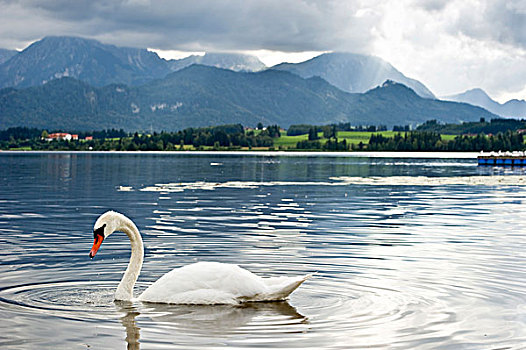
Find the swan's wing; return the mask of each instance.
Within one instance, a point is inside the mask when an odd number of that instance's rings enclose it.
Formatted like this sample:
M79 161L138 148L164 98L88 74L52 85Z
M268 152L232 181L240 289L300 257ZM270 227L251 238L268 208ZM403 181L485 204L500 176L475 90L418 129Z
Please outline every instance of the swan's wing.
M235 305L239 304L238 298L233 294L219 290L205 289L197 289L188 291L165 294L156 292L143 293L139 298L140 301L159 303L175 304L198 305L211 305L222 304Z
M239 302L239 297L250 297L269 293L268 288L263 279L250 272L235 265L210 262L200 262L171 270L145 290L139 299L144 301L183 304L231 304Z

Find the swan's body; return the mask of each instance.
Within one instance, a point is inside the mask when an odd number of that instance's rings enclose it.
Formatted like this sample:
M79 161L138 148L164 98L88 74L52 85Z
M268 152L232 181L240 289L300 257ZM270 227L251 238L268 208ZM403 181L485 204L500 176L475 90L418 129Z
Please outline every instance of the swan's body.
M139 300L153 302L159 302L179 304L235 304L246 301L270 301L283 300L308 277L294 278L285 277L271 278L262 278L236 265L213 262L200 262L174 269L163 276L148 288L140 295Z
M174 269L164 275L151 285L137 298L142 301L147 302L178 304L236 304L249 301L272 301L283 300L306 280L311 276L262 278L236 265L213 262L199 262L197 263ZM141 235L133 222L122 214L111 211L101 215L95 224L94 231L95 240L94 245L90 253L90 258L95 255L103 240L115 231L124 231L130 239L132 250L129 264L115 294L115 300L131 300L133 296L133 288L136 282L143 263L144 249Z

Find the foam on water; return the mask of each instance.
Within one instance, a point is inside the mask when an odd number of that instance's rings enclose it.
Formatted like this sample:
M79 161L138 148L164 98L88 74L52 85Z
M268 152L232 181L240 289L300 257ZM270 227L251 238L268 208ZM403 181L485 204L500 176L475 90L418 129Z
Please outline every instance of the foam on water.
M181 192L191 190L205 190L210 191L223 188L238 189L254 189L262 187L281 186L337 186L360 185L389 186L434 186L455 185L478 186L526 186L526 176L518 175L497 175L489 176L461 176L435 177L423 176L387 176L365 177L350 177L342 176L329 178L333 181L305 181L301 182L295 181L268 181L264 182L244 181L211 182L175 183L157 184L140 188L139 191L168 193L173 192ZM134 188L130 186L120 186L119 191L130 191Z

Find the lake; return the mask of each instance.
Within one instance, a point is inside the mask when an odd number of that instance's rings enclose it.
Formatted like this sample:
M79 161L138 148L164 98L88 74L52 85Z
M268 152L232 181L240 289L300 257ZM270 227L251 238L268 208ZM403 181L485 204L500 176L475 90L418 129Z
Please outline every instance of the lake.
M473 154L376 154L180 153L0 153L0 349L217 349L221 348L412 349L525 349L526 335L526 169L478 167ZM98 216L109 209L124 213L139 226L145 245L145 258L135 295L171 269L198 261L214 261L237 264L264 277L317 273L283 302L255 303L238 306L191 306L113 302L113 294L129 260L130 244L125 234L117 233L106 240L93 261L87 257L93 241L93 225Z

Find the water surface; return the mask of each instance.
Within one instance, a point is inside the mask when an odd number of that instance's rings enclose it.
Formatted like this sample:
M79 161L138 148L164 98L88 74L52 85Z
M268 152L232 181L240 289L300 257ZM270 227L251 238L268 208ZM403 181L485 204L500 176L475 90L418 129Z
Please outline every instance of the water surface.
M238 348L401 349L523 349L526 342L526 280L525 225L526 175L522 168L478 167L472 156L444 155L420 155L416 158L391 154L379 157L350 157L302 154L288 155L125 153L5 153L0 153L0 316L0 348L19 349L54 348L73 349L99 348L168 349ZM93 226L97 216L110 208L132 217L144 236L145 261L135 294L173 268L198 261L215 261L238 264L262 276L299 275L316 272L316 277L306 282L285 302L248 304L240 306L187 306L113 302L113 293L128 262L130 246L125 234L115 234L105 241L93 262L89 260Z

